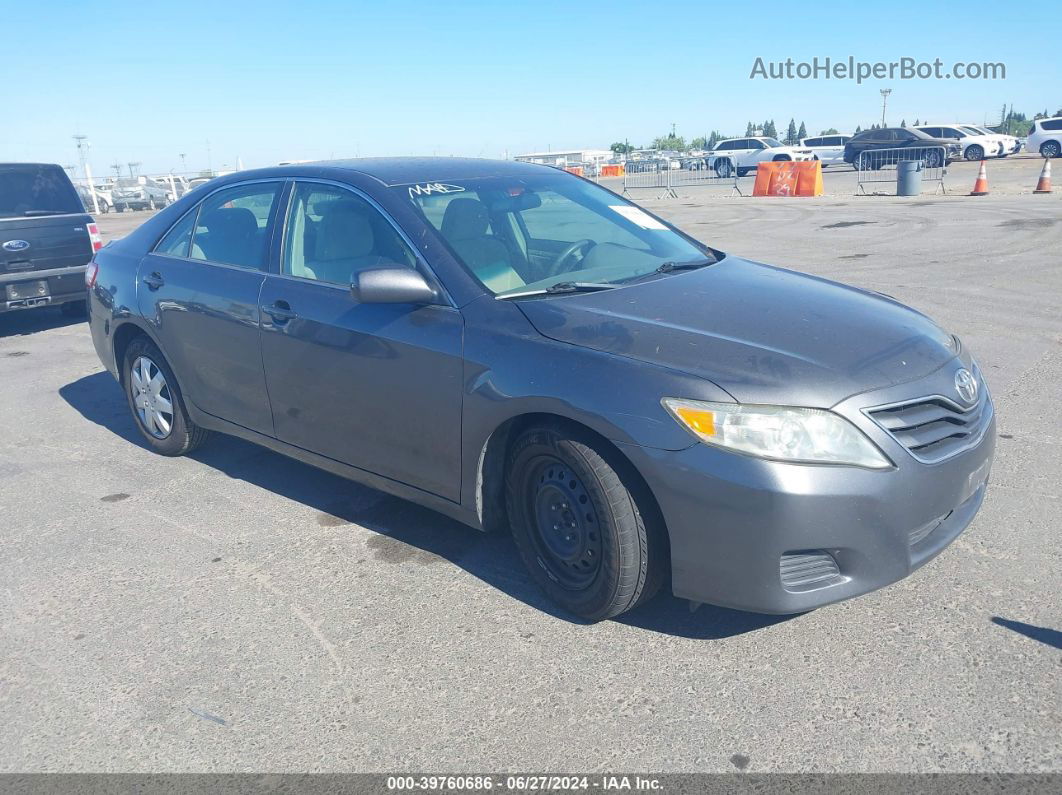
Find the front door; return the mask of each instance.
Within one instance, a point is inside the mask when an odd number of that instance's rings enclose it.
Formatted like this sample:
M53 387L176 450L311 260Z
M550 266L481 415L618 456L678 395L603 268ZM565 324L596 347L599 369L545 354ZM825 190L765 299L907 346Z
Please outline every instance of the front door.
M273 426L262 366L259 332L259 295L264 281L281 181L240 184L214 193L180 219L139 266L138 299L142 315L153 324L164 354L184 387L185 397L202 411L263 434L273 435Z
M277 438L290 444L456 501L460 494L463 323L459 310L444 305L357 304L349 286L355 271L382 266L418 267L417 258L389 220L368 199L342 186L309 181L297 182L288 213L280 273L268 276L262 291L262 352Z

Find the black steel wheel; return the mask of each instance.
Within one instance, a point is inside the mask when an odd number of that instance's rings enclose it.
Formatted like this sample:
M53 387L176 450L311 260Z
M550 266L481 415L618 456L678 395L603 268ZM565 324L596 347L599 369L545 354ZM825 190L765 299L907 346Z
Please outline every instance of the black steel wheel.
M640 487L613 452L587 432L558 425L531 428L519 435L509 450L506 475L507 510L516 544L532 577L555 602L573 614L595 621L615 616L648 599L658 588L666 566L666 543L656 520L644 518L655 514L642 512L634 495Z

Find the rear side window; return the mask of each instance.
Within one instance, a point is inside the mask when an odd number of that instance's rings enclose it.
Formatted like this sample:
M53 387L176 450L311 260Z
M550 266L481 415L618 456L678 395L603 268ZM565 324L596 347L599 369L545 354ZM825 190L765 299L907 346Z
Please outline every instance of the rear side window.
M186 258L188 257L198 208L194 208L187 213L170 229L156 247L155 253Z
M1045 130L1062 130L1062 117L1057 119L1052 119L1041 121L1040 124L1041 128Z
M190 258L257 269L265 268L267 260L272 218L282 182L242 185L220 191L203 200L199 211L189 254Z
M812 147L821 146L829 140L827 139L814 138L804 139L803 145L807 147Z
M69 178L60 166L48 164L0 164L0 217L25 217L80 213L86 212Z

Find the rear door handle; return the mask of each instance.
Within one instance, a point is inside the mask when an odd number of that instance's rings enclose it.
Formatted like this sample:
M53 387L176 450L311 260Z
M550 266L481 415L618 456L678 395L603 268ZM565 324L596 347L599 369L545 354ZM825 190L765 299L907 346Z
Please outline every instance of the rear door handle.
M260 307L261 311L267 314L279 325L297 317L297 315L285 301L279 301L270 305L264 305Z
M142 282L152 290L156 290L163 286L165 282L160 273L156 271L147 276L143 277Z

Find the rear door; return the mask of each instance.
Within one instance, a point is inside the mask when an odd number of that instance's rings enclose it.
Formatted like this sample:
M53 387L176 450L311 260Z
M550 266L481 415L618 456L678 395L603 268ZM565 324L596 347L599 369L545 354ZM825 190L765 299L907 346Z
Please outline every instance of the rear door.
M265 386L259 334L259 297L273 249L273 233L284 182L274 180L243 183L214 191L175 224L140 265L138 291L140 311L153 326L162 348L184 389L185 397L202 411L262 434L273 435L273 423Z
M87 225L93 221L86 213L77 192L61 167L48 164L0 164L0 301L12 306L19 305L31 294L47 301L54 298L84 291L84 267L94 254Z

